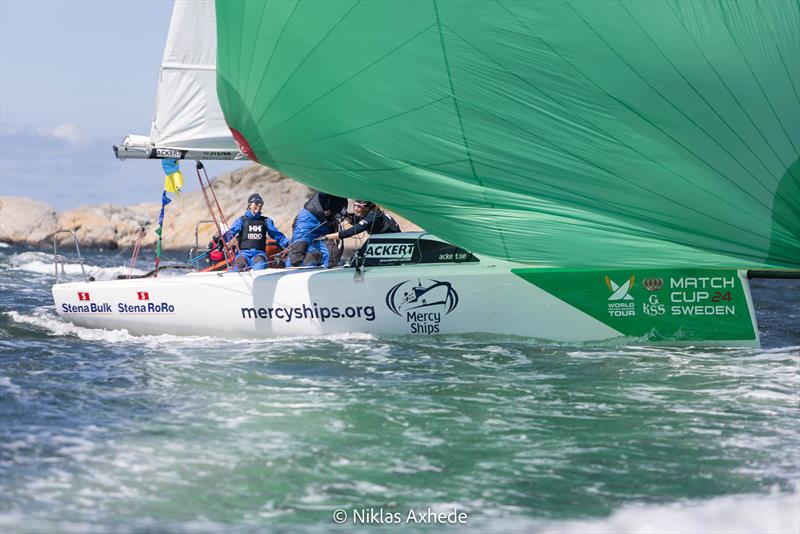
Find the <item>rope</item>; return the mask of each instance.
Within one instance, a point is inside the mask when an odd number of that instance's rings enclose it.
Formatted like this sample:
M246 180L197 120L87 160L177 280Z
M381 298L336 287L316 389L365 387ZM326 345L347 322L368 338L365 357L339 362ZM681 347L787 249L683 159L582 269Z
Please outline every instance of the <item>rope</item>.
M127 277L129 280L133 274L133 270L141 248L141 244L143 237L145 234L145 228L143 225L140 229L139 235L136 241L132 255L131 261L128 272Z
M362 238L358 235L363 232L359 232L351 237L358 241L358 248L356 248L354 255L356 271L360 273L362 269L361 263L363 260L365 254L363 250L366 243L370 239L363 240L364 242L362 245ZM372 233L377 217L374 217L369 227L368 233L371 239ZM373 207L368 212L379 209L373 203ZM354 217L353 222L353 226L355 226L356 221Z
M228 270L232 270L233 257L235 256L234 246L224 239L224 234L220 222L226 226L224 227L229 228L219 203L214 192L204 167L200 161L196 161L196 170L201 189L211 218L215 225L219 236L223 238L224 245L225 259ZM216 214L215 214L200 172L202 168L208 182L208 187L211 191L219 213L219 221Z
M295 242L298 240L303 239L310 234L323 225L328 224L328 220L319 224L313 228L309 230L302 235L297 237L296 239L294 235L293 234L291 241L290 239L290 244ZM324 239L324 235L320 237L315 239L315 241Z
M214 264L209 266L205 268L198 271L199 272L209 272L214 271L220 267L221 267L226 264L226 260L222 260Z
M190 260L189 263L192 264L198 261L203 258L209 254L209 251L207 251L203 253Z
M230 228L227 222L220 204L213 189L213 187L209 179L206 171L202 163L198 162L199 168L203 170L208 187L213 197L219 213L221 222L226 228Z
M88 274L89 278L93 278L101 272L105 270L110 267L101 267L99 266ZM116 254L112 257L110 261L112 262L115 260L131 247L129 246L122 249Z

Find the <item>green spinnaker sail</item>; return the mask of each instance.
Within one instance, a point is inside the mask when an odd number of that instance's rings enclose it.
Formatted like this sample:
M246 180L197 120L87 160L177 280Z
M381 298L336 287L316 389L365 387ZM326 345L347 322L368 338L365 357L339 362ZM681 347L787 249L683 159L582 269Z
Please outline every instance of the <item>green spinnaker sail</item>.
M441 237L476 252L522 262L568 268L725 266L800 268L800 7L793 1L756 2L678 1L674 2L358 1L347 0L256 2L217 0L218 94L228 125L259 161L320 190L379 202Z

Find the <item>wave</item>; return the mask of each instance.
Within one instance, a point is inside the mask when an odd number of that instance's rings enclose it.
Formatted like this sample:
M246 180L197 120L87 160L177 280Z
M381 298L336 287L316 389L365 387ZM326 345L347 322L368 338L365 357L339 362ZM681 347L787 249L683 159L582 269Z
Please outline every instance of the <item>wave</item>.
M11 256L8 260L10 270L23 271L50 275L54 275L53 255L42 252L24 252ZM128 265L101 266L84 263L83 270L80 264L65 264L63 268L66 275L70 277L82 275L84 271L99 280L114 279L119 275L126 275L130 273L138 276L146 273L146 271L134 268L131 272Z
M173 349L200 347L212 348L217 347L223 348L234 346L250 347L254 344L275 346L282 345L301 348L310 342L365 343L376 340L376 336L361 333L343 334L333 334L325 336L302 336L267 339L261 338L241 338L231 339L212 336L181 336L168 334L154 335L133 335L124 329L110 330L81 327L66 321L53 314L51 306L37 308L31 316L13 310L4 313L17 323L35 326L55 336L74 336L88 341L126 342L165 347Z
M125 330L107 330L83 328L54 317L50 317L42 313L38 313L33 315L24 315L16 311L4 312L8 316L14 321L21 324L25 324L41 328L47 331L52 335L61 336L67 336L74 335L84 340L117 342L124 341L133 341L137 339Z
M482 532L520 534L532 532L539 534L695 534L701 532L708 534L785 534L798 532L800 528L800 505L797 493L773 495L743 495L719 497L699 502L694 501L660 505L629 504L606 518L594 520L542 522L538 520L523 519L471 518L467 520L467 529ZM107 526L101 522L37 519L17 511L0 514L1 522L9 529L29 532L62 531L91 533L108 531ZM219 524L204 518L171 523L173 529L184 532L219 532ZM118 532L135 532L163 528L163 524L154 519L144 518L113 525ZM231 532L253 532L251 524L226 524L224 530ZM474 507L452 504L447 507L436 505L429 506L435 512L446 512L455 508L459 510L474 510ZM326 532L331 529L305 525L307 531ZM366 527L364 532L379 532L383 527L373 528ZM265 519L281 514L258 514ZM442 525L447 533L451 530ZM418 527L415 531L424 531Z
M684 501L663 505L626 505L605 519L574 521L563 521L547 523L534 530L546 534L656 534L660 533L679 534L693 534L698 532L728 534L780 534L800 531L800 502L798 493L768 495L738 495L718 497L703 501ZM511 528L516 531L517 525Z
M12 320L18 323L34 326L44 330L54 336L74 336L87 341L102 341L114 343L123 342L143 344L154 346L161 345L176 348L183 346L191 347L203 343L207 344L217 342L221 344L227 344L231 341L205 336L178 336L167 334L138 336L131 334L125 329L108 330L104 329L86 328L67 322L52 314L52 310L48 307L36 310L33 315L25 315L16 311L5 312ZM240 340L251 343L257 340Z

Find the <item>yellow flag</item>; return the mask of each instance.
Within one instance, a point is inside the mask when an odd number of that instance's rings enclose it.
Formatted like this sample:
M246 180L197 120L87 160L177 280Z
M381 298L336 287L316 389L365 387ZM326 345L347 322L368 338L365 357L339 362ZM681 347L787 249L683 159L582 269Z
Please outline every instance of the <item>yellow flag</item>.
M182 189L183 185L183 179L181 170L176 172L166 175L164 185L164 190L168 192L174 193L178 193Z
M162 162L162 167L166 176L164 186L165 191L173 193L178 193L183 186L183 179L182 174L179 168L178 161L174 159L164 159Z

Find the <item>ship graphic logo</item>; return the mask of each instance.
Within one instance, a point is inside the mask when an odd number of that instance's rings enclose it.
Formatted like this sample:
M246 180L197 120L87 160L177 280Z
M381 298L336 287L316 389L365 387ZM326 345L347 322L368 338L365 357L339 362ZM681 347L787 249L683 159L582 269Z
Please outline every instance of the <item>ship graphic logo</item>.
M416 310L422 311L433 308L443 310L445 315L450 313L457 307L459 300L458 294L449 282L434 280L415 280L417 281L407 280L396 285L390 289L386 296L386 304L391 311L400 316L405 312Z
M635 277L632 274L622 285L618 284L612 280L607 276L605 276L605 282L607 286L612 293L608 298L609 301L629 300L633 300L633 297L628 293L634 284Z

